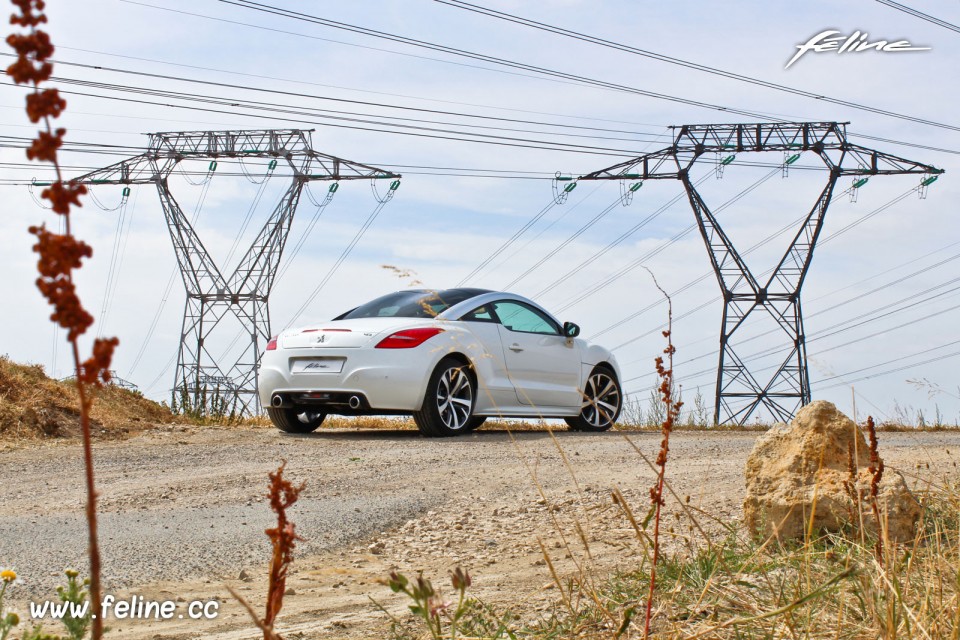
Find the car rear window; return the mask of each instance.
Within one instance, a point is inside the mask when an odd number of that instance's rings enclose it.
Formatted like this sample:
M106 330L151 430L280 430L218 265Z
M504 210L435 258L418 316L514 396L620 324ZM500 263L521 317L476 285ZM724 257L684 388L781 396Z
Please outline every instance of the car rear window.
M421 290L396 292L386 295L364 304L338 317L337 319L347 319L381 317L398 317L427 318L436 316L452 306L486 292L480 289L447 289L449 290L427 291Z

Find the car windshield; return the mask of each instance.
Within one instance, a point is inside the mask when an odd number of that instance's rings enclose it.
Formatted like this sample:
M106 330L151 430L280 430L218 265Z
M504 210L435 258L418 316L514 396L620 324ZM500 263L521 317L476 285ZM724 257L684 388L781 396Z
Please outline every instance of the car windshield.
M399 317L422 318L435 317L450 307L488 291L480 289L460 288L435 291L417 290L396 292L381 297L360 306L336 318L337 320L346 319L382 317Z

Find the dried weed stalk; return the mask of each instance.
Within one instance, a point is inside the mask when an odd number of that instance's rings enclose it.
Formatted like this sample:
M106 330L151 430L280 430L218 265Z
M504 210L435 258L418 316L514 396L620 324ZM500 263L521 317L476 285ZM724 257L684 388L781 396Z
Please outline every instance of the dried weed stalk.
M651 503L654 509L653 557L650 572L650 581L645 613L644 638L649 636L652 613L652 605L656 582L656 574L659 557L659 536L661 516L661 509L664 504L663 494L664 490L666 465L669 452L669 438L675 423L679 417L683 402L677 399L674 390L673 357L676 350L672 342L672 299L658 283L653 273L648 270L656 286L666 299L668 304L668 326L663 335L667 341L667 346L663 351L666 357L666 364L663 356L656 357L655 363L660 382L658 390L666 410L664 419L661 427L662 439L659 452L655 464L658 468L656 484L650 489Z
M877 433L872 415L867 417L866 428L869 437L870 459L870 465L868 469L871 475L870 494L870 501L876 524L877 540L875 547L875 553L878 561L882 567L884 563L884 552L883 548L884 530L878 502L879 487L884 471L884 464L879 455Z
M286 580L297 540L302 540L295 532L295 525L287 518L287 511L297 500L306 483L295 486L283 477L285 460L275 472L268 474L270 482L268 496L271 508L277 514L277 526L264 531L272 543L272 554L269 573L268 592L265 614L262 618L257 615L251 605L238 593L228 586L228 590L241 603L263 634L264 640L282 640L281 636L274 630L274 624L281 609L286 588Z
M50 319L66 330L73 357L79 398L87 496L86 513L89 534L90 590L91 599L95 604L101 601L101 563L98 543L95 492L89 416L92 402L92 388L110 380L109 369L114 349L119 341L115 338L94 340L91 358L81 361L78 340L93 324L93 318L83 307L76 292L72 271L81 268L82 259L92 257L92 248L71 234L71 208L81 206L80 198L87 190L82 184L64 181L58 159L58 150L62 145L66 129L53 129L51 122L63 112L67 104L55 88L41 89L41 85L51 77L53 66L49 60L54 51L49 35L36 27L47 22L44 0L10 0L20 13L11 14L10 23L24 28L24 32L10 34L5 41L16 51L17 59L5 70L16 84L32 85L33 91L26 96L26 111L30 121L43 127L26 151L28 159L53 163L57 179L41 192L41 197L49 201L54 212L62 217L64 234L49 232L44 225L30 227L29 232L38 238L33 250L39 254L37 286L54 309ZM94 618L91 627L91 640L99 640L103 633L102 619Z

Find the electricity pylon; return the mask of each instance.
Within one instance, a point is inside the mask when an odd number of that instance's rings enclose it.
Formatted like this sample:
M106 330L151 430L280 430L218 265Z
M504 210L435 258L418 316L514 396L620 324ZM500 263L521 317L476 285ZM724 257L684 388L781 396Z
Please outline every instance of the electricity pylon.
M320 180L399 179L399 174L313 151L309 130L249 130L152 133L147 152L79 177L75 181L87 184L156 184L186 291L186 301L172 397L172 404L246 414L260 413L256 390L258 364L262 349L271 338L269 297L303 187L307 182ZM271 172L278 162L287 164L292 172L291 183L232 273L221 272L172 194L167 179L182 160L210 160L212 171L218 158L269 159ZM225 332L221 323L226 316L238 318L246 336L239 355L222 362L207 348L211 334Z
M846 138L845 123L830 122L691 125L675 127L676 136L671 146L580 177L579 180L627 180L678 179L683 183L723 294L724 304L721 328L714 422L743 424L762 405L778 420L790 421L797 409L811 401L800 294L835 186L840 176L860 176L853 188L860 187L867 176L902 174L941 174L940 169L850 143ZM784 168L809 150L821 159L829 173L826 185L766 283L761 281L752 273L691 181L690 171L704 154L727 154L718 166L718 171L734 160L734 154L746 152L780 152L787 155ZM779 364L766 380L758 372L751 372L737 349L738 331L752 312L768 313L783 332L782 350L777 354ZM924 187L932 181L929 177L920 184Z

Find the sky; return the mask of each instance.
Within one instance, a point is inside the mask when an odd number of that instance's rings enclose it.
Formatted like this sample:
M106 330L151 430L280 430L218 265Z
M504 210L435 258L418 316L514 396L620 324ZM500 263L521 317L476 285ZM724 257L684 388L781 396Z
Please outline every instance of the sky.
M344 182L270 295L273 329L328 319L367 300L418 281L428 288L455 287L521 229L526 231L465 284L527 295L617 355L626 391L643 406L654 384L653 359L662 351L666 308L646 266L672 298L677 377L689 407L698 391L712 408L722 307L705 246L679 181L647 181L624 203L618 182L580 182L563 204L554 204L554 175L579 176L670 145L672 125L788 120L845 122L852 142L947 170L920 198L918 176L876 176L850 196L851 178L839 182L802 294L813 397L883 420L960 421L957 266L960 262L960 227L955 218L958 193L960 34L872 0L795 2L493 1L482 6L651 52L858 105L846 106L751 84L493 18L433 0L342 2L266 0L261 4L430 44L426 47L217 0L49 0L47 26L57 50L54 74L69 103L61 122L75 147L61 156L71 176L141 153L149 132L281 128L310 129L315 150L403 174L400 187L300 317L296 314L378 205L368 181ZM119 336L115 372L157 400L169 399L184 304L183 288L155 187L134 186L124 206L121 187L99 185L73 220L78 234L96 253L79 275L80 296L99 322L91 334ZM35 131L23 112L24 90L5 81L0 90L0 191L4 204L0 232L4 271L0 353L65 377L70 367L63 334L46 321L49 312L34 285L35 261L27 226L56 219L36 203L26 183L50 177L45 167L27 165L19 145ZM704 156L694 173L705 201L715 209L750 188L749 193L716 215L741 251L775 235L745 259L758 274L776 263L827 179L810 153L784 173L782 153L742 154L717 177L714 155ZM203 181L207 163L184 163L187 175L171 179L172 190L218 265L237 260L288 184L279 174L258 185L266 165L253 162ZM930 50L910 52L808 52L786 69L798 46L825 30L867 33L869 42L903 40ZM912 1L910 7L960 25L960 3ZM741 348L761 373L769 362L756 355L778 343L757 324L757 339ZM292 244L306 231L317 207L305 197L292 224ZM318 181L309 190L319 203L327 187ZM481 55L459 57L433 44ZM483 55L520 63L498 66Z

